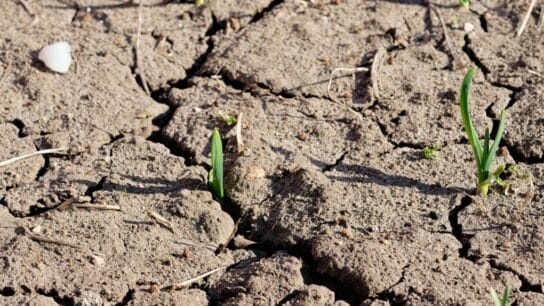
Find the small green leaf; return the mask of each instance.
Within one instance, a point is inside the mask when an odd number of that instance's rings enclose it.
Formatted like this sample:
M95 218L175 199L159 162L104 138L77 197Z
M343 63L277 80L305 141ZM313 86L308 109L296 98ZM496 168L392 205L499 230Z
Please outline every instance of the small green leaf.
M499 124L496 136L495 137L493 145L489 151L488 155L483 162L482 167L483 171L488 171L491 164L496 154L501 139L505 128L505 115L506 117L505 110L501 111Z
M212 167L208 175L208 182L212 191L216 197L220 200L222 200L224 196L223 181L223 154L221 138L220 134L217 127L212 134L211 143L211 151Z
M198 6L204 5L205 4L205 0L195 0L195 4Z
M459 5L463 8L464 8L468 9L470 4L470 0L459 0Z
M225 116L224 118L223 116L223 121L229 126L231 126L237 123L237 121L236 117L232 116Z

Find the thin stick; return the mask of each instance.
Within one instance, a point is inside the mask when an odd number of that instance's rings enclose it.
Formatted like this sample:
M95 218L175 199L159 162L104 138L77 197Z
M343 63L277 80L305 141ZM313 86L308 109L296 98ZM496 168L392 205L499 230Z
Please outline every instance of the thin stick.
M330 90L334 74L338 71L344 71L352 73L363 72L368 72L369 70L368 68L364 67L357 67L355 68L337 68L333 70L330 76L327 88L327 93L330 100L335 103L340 105L345 108L351 113L358 119L361 121L363 120L361 114L360 114L344 103L342 103L338 101L333 97L332 96Z
M520 221L523 212L526 207L531 201L534 195L534 187L533 180L531 175L529 175L529 190L525 195L523 200L520 204L517 210L516 215L512 221L514 223L516 223Z
M27 0L18 0L18 1L24 9L31 17L35 17L35 14L30 6L26 1Z
M339 71L343 71L351 73L351 74L361 72L368 72L369 70L368 68L364 67L358 67L354 68L337 68L333 70L330 76L327 88L327 93L329 98L335 102L339 103L332 97L331 92L331 87L334 74Z
M121 207L117 205L97 204L77 204L73 206L74 208L89 209L106 210L110 210L121 211Z
M532 12L537 1L538 0L532 0L526 13L524 17L520 27L517 32L516 37L520 37L523 32L526 26Z
M241 111L238 115L237 119L236 130L236 135L237 151L238 155L242 155L244 150L244 143L242 137L241 131L242 127L242 122L243 114Z
M67 150L64 148L57 148L55 149L48 149L35 152L27 154L13 158L0 162L0 167L3 167L21 160L32 157L37 155L50 154L55 153Z
M536 71L535 71L528 69L527 72L534 75L538 76L542 78L544 78L544 75Z
M53 209L56 210L61 211L66 209L66 208L70 206L74 203L75 203L76 199L77 198L73 197L66 200L56 207Z
M372 96L373 100L379 100L380 96L379 89L379 72L382 62L383 59L386 53L387 52L385 48L381 47L380 46L377 51L374 57L374 59L371 68L372 92L373 90Z
M68 242L63 241L46 237L32 232L28 229L24 227L25 235L26 235L31 239L35 241L40 242L49 243L58 245L71 247L79 249L83 248L79 245Z
M151 96L151 94L147 84L144 72L144 69L142 65L141 65L139 48L140 44L141 29L142 19L142 10L143 0L139 0L138 17L138 26L136 44L136 51L135 49L136 57L136 70L140 78L144 90L148 96Z
M148 216L149 216L156 221L156 222L170 230L173 234L174 232L174 228L172 224L166 219L154 211L148 210L147 212Z
M174 290L178 288L183 288L187 287L196 282L208 276L218 272L227 268L223 267L220 267L200 275L194 278L184 281L180 283L169 285L164 286L159 289L163 290L167 290L166 289L170 290Z

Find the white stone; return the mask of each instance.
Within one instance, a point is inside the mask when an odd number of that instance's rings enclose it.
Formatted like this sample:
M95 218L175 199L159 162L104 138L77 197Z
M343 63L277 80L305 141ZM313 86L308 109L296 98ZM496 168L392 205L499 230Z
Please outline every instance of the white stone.
M65 41L61 42L58 42L47 46L42 49L39 54L38 57L47 67L53 71L60 73L65 73L68 71L72 61L71 56L71 48L69 43Z
M464 31L466 32L470 32L474 30L474 25L470 23L468 23L468 22L464 24Z

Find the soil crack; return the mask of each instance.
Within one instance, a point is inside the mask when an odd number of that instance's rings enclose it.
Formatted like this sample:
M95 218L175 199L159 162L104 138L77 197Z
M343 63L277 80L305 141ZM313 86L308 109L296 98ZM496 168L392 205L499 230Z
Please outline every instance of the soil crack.
M467 259L474 261L474 258L469 258L470 240L472 237L472 235L464 234L462 228L462 224L460 224L458 219L459 213L469 206L472 202L472 199L468 196L464 196L461 200L459 205L455 207L449 212L448 219L450 223L452 230L451 234L460 242L462 246L459 250L459 257ZM457 196L452 199L455 201Z
M133 298L135 291L134 289L129 289L121 301L115 304L117 306L123 306L128 305L128 304Z
M533 284L521 273L517 271L516 270L495 261L497 260L494 259L490 259L492 260L487 261L490 265L491 267L496 269L498 270L510 272L517 276L521 282L522 283L520 289L521 292L523 292L544 293L544 288L542 288L542 285L538 284Z
M487 74L491 72L489 68L483 64L483 63L478 57L474 50L470 47L471 41L469 37L469 34L468 34L464 36L465 45L462 48L463 51L478 68L487 76Z
M36 290L38 294L52 298L57 304L65 306L74 305L75 302L73 298L67 297L65 296L61 297L58 291L54 288L47 291L42 288L40 288Z
M266 14L270 12L277 6L283 3L285 1L283 0L274 0L270 2L269 5L253 16L250 22L250 24L256 23L257 22L263 18Z

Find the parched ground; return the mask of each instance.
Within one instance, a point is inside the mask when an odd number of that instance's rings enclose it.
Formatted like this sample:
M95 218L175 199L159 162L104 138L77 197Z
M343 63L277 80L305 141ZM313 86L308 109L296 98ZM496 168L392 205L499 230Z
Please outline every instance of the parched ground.
M514 37L530 1L472 0L470 10L458 8L457 0L422 1L300 0L209 0L201 7L189 1L145 0L140 10L138 1L104 0L0 0L0 161L46 148L68 148L66 154L40 155L0 168L0 305L490 305L489 288L502 292L506 285L513 287L512 302L518 305L544 305L544 36L538 24L544 6L535 8L521 37ZM474 197L475 165L458 111L458 89L465 73L472 64L480 68L472 89L471 111L480 133L486 125L495 133L499 111L507 109L506 131L495 166L503 163L520 165L508 194L494 189L488 197ZM209 137L216 126L224 140L227 200L217 203L205 184L210 164ZM51 73L36 57L41 47L63 39L71 43L73 62L68 74ZM238 152L234 129L223 118L240 115L244 151ZM335 68L365 67L368 71L336 73L328 89L329 76ZM421 156L423 147L439 145L439 154L430 160Z

